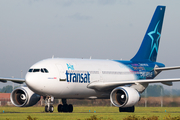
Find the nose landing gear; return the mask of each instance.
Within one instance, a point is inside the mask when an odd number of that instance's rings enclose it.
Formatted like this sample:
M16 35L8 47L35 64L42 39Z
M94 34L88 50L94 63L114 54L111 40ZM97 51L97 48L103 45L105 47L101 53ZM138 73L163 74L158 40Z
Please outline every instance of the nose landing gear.
M53 104L54 98L55 97L47 97L43 98L45 99L45 112L53 112L54 110L54 108L52 104Z

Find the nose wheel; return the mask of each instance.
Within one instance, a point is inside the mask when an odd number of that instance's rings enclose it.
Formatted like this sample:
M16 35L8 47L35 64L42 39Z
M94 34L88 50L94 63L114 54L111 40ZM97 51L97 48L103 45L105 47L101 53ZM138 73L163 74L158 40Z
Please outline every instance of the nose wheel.
M52 106L49 107L49 109L47 104L45 107L45 112L53 112L54 111L54 107Z
M54 108L52 104L53 104L54 98L55 97L46 97L45 100L45 112L53 112L54 110Z
M59 104L58 107L58 112L73 112L73 106L74 105L70 104L68 106L67 101L66 99L62 99L62 104Z

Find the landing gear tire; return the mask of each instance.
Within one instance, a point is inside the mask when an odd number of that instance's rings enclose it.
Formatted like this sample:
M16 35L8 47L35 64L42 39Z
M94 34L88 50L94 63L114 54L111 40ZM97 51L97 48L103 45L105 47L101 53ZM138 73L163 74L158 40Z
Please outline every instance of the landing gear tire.
M63 106L62 104L59 104L57 109L59 113L60 112L73 112L73 105L71 104L68 105L66 101L66 99L62 99Z
M132 107L128 107L124 108L119 107L119 112L134 112L135 111L135 107L133 105Z
M48 106L46 104L45 108L45 112L49 112Z
M58 106L58 112L63 112L63 106L64 105L60 104Z
M53 112L54 111L54 107L51 105L49 109L48 108L47 104L45 107L45 112Z
M72 112L73 110L73 106L74 105L70 104L68 106L68 112Z
M66 104L64 105L63 106L63 112L68 112L68 105Z
M50 106L49 111L52 113L54 111L54 107L52 106Z

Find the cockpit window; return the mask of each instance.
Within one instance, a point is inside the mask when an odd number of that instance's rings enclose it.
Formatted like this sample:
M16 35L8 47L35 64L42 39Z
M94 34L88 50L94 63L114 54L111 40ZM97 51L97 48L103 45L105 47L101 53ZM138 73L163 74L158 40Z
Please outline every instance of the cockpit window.
M44 71L41 67L41 72L44 73Z
M29 71L27 72L32 72L33 70L34 69L29 69Z
M45 67L44 70L47 74L48 72L48 71Z
M39 69L34 69L33 72L39 72L41 70Z
M39 69L29 69L28 73L29 72L36 72L49 73L49 72L46 68L43 68Z

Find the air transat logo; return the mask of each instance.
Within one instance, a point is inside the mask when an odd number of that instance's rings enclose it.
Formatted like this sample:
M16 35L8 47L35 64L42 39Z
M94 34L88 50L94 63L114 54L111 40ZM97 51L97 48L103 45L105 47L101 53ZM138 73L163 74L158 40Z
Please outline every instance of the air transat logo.
M66 63L68 70L67 69L65 74L66 76L67 82L71 82L82 83L90 83L90 73L88 71L84 71L76 70L75 71L74 66L69 63L69 64Z
M66 63L68 70L74 70L74 66L69 63L69 64Z
M161 35L158 31L158 26L160 22L160 20L156 25L153 31L149 32L148 34L152 41L151 44L151 50L149 58L151 58L154 51L155 51L157 55L158 49L159 40L161 36Z
M78 73L77 71L77 73L69 71L66 71L65 75L66 73L66 76L67 82L71 82L82 83L90 83L90 73L88 72L84 72Z

